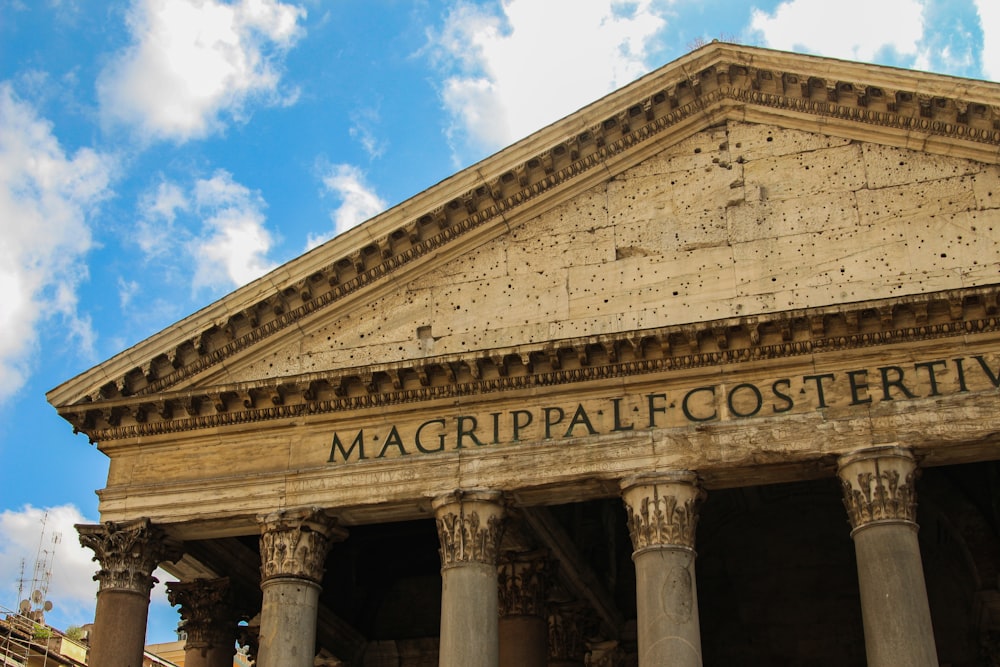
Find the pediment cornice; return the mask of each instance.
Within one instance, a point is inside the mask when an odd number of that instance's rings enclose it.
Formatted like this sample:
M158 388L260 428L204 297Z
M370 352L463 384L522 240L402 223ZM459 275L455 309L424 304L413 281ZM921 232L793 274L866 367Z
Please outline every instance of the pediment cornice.
M423 262L432 261L455 248L460 241L501 229L560 201L701 130L727 120L759 122L993 163L1000 161L1000 84L991 83L719 43L707 45L469 168L239 290L48 393L49 401L58 407L159 394L190 383L195 376L318 313Z
M344 412L563 385L729 366L746 362L764 362L825 353L1000 332L1000 285L852 304L576 338L423 359L179 391L162 392L156 395L109 398L60 408L59 413L94 442L107 442Z

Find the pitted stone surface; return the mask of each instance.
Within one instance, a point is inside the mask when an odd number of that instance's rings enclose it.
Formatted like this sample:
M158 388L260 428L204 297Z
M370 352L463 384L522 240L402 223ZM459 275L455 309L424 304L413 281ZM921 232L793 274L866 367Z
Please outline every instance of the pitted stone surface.
M739 316L883 297L888 284L893 295L959 288L991 281L996 273L1000 228L1000 170L991 165L770 126L731 121L699 133L489 241L385 291L367 305L310 323L304 335L243 367L233 363L228 380L241 381L488 348L510 340L529 341Z

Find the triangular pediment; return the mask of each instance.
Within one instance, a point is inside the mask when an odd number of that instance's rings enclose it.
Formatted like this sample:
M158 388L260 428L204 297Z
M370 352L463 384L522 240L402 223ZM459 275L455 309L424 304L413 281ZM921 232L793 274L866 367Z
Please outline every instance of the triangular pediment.
M434 384L430 376L506 378L514 367L561 366L566 355L589 367L593 356L615 361L626 347L631 358L642 359L648 346L698 348L703 337L714 338L716 350L727 350L732 336L760 339L763 330L791 342L793 323L837 315L849 323L891 307L890 300L910 300L918 315L978 291L986 294L997 281L998 171L1000 85L724 44L710 44L468 169L301 257L50 392L49 399L73 424L97 438L113 436L121 424L162 423L267 406L307 405L318 396L341 397Z

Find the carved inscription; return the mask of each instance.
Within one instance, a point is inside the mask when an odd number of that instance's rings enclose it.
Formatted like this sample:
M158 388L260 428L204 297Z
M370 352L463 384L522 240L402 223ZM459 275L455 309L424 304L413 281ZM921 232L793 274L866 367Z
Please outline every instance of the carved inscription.
M365 460L429 454L530 441L546 441L661 428L681 427L720 421L769 417L823 410L861 410L880 403L921 399L1000 387L1000 369L983 355L922 361L904 365L890 365L763 380L674 388L571 405L544 405L483 414L433 415L416 425L389 424L382 428L333 433L327 463L336 464Z

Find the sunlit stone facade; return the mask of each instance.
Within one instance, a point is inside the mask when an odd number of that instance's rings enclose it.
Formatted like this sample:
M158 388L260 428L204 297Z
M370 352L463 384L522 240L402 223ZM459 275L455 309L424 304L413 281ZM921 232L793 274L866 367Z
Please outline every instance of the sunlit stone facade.
M50 392L52 405L111 458L98 527L80 527L83 543L96 547L102 581L95 632L96 665L129 665L138 628L114 620L138 617L156 563L175 575L193 664L224 664L232 637L240 637L263 667L328 665L477 666L854 665L993 665L1000 626L998 507L1000 420L1000 85L713 42L389 210ZM129 559L114 554L128 541Z

